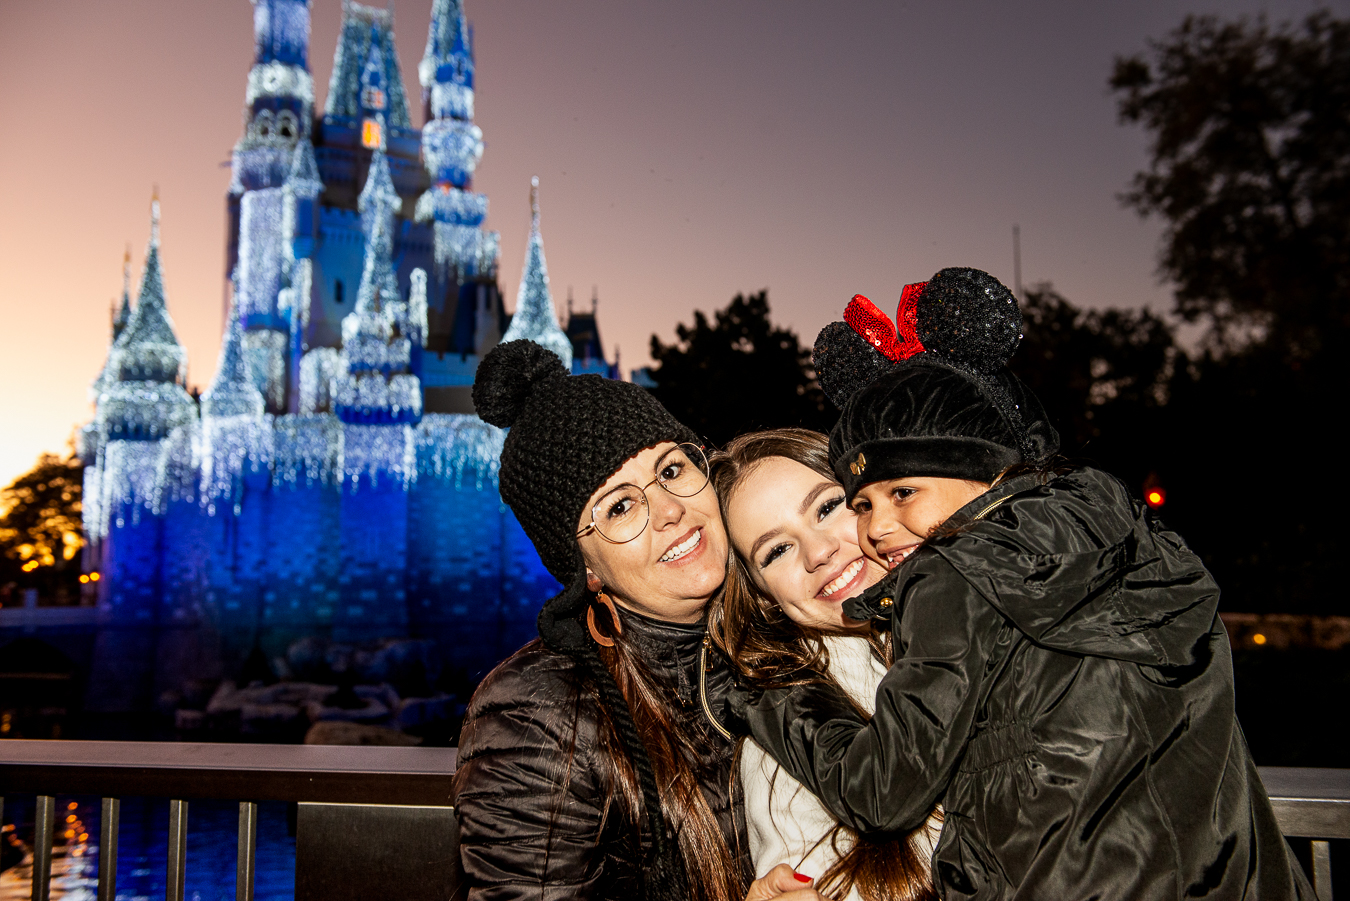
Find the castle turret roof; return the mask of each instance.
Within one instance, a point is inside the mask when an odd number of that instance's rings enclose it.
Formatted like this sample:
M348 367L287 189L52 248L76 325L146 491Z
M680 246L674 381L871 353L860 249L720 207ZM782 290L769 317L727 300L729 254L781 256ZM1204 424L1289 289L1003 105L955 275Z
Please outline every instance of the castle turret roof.
M324 116L358 118L362 115L361 92L361 76L374 47L378 51L386 95L385 119L389 126L404 128L411 127L394 38L392 10L367 6L348 0L343 1L343 19L324 110Z
M297 196L311 198L320 194L325 189L319 174L313 145L307 136L298 141L292 155L290 169L284 186Z
M113 356L115 361L113 378L120 381L178 381L187 355L177 339L166 303L159 254L159 203L157 198L152 201L151 236L136 304L125 327L114 344Z
M260 417L264 410L264 399L251 378L243 347L243 332L237 309L232 308L225 333L217 371L209 388L202 394L201 405L203 416L222 417L244 415Z
M509 327L501 341L505 342L520 339L532 340L558 355L565 367L571 367L572 343L559 325L550 290L541 232L538 196L538 177L533 177L531 195L532 223L524 267L517 297L516 308Z

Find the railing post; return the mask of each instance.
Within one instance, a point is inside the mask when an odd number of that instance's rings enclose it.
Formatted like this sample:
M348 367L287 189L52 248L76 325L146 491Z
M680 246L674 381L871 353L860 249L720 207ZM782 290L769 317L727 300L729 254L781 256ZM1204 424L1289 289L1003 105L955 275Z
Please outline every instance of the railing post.
M1313 863L1313 885L1319 901L1333 901L1330 850L1329 840L1314 840L1311 842Z
M53 837L55 814L55 796L41 795L36 800L31 899L35 901L48 901L50 888Z
M101 804L98 887L97 894L97 901L115 901L117 866L117 850L120 820L120 799L112 798L103 798Z
M255 876L257 813L257 804L253 802L240 802L239 809L238 842L236 882L236 901L253 901Z
M188 803L183 800L171 800L168 842L166 891L166 901L183 901L184 889Z

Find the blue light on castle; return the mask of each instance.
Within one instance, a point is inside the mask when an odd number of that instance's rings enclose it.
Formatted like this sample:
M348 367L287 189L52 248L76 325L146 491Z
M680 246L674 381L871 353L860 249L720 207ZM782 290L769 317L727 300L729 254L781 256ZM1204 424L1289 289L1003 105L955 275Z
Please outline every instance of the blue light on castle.
M148 709L160 693L190 679L230 676L256 647L272 657L303 635L357 643L389 638L432 638L450 665L478 674L531 637L539 604L557 588L500 497L495 480L503 433L474 416L469 392L478 359L504 337L537 340L570 362L574 345L586 349L576 365L618 375L603 359L592 315L581 343L560 328L550 293L539 226L537 183L531 193L533 222L515 315L504 313L497 281L499 236L482 228L489 202L471 186L484 144L473 119L474 45L459 0L436 0L419 75L427 116L423 130L412 128L394 44L392 12L344 0L342 28L324 109L318 114L308 62L310 0L254 0L255 60L245 88L246 127L233 152L226 268L232 288L217 372L198 402L185 389L186 357L167 310L159 246L159 203L152 203L150 247L134 306L125 290L107 362L93 387L97 415L84 430L86 569L102 573L86 707L97 711Z

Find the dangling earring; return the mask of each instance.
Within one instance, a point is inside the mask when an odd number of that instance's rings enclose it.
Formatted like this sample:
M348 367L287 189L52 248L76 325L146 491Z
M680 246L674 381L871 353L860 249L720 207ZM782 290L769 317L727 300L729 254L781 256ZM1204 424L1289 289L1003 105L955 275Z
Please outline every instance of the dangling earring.
M587 572L587 589L596 593L595 604L588 606L586 615L588 630L592 638L600 645L611 649L615 643L614 638L603 634L598 630L595 613L596 603L602 606L609 612L610 624L610 630L614 636L622 635L622 625L613 600L601 590L602 586L599 579L594 574Z

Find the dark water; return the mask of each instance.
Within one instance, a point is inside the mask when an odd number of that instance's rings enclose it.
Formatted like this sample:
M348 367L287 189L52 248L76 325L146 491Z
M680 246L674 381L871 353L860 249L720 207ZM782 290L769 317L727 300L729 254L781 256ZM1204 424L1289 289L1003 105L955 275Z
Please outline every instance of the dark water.
M239 804L232 802L195 801L189 802L185 896L190 901L234 901ZM123 901L162 900L166 889L169 806L168 800L133 798L122 801L119 837L116 899ZM52 900L93 901L97 890L100 801L93 797L57 797L58 843L53 868ZM287 804L263 802L258 809L255 897L259 901L289 901L294 895L295 842L287 827ZM6 797L4 811L4 824L15 824L18 837L31 845L33 830L33 799L29 797ZM30 868L25 864L0 873L0 901L27 901L31 894Z

